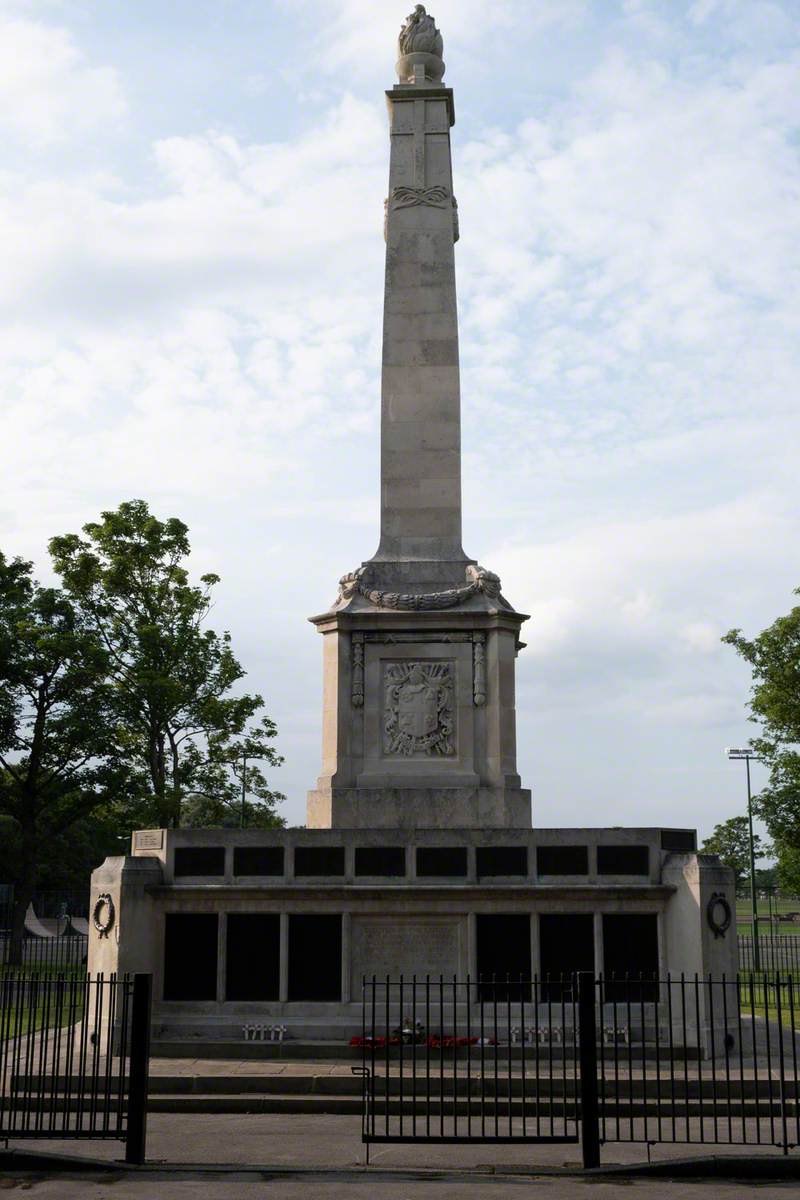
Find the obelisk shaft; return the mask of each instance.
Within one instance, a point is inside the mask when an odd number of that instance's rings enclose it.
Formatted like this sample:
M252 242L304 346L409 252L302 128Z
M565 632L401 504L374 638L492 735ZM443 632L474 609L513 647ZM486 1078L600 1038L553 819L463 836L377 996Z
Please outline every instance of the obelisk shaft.
M441 84L445 68L441 35L422 4L417 4L400 32L397 85L388 92L391 133L391 165L386 220L386 270L383 362L381 539L378 554L341 578L338 596L329 610L311 619L324 637L323 769L308 800L307 827L379 829L414 828L530 829L530 792L523 788L516 768L515 663L524 616L514 611L501 594L499 578L465 556L461 545L460 394L454 251L457 229L451 172L450 129L453 122L452 92Z
M445 87L411 83L400 85L387 92L391 129L390 181L387 204L381 436L381 542L373 564L396 564L399 577L441 581L463 577L465 558L461 543L460 386L454 251L456 211L453 199L450 136L453 117L452 93Z

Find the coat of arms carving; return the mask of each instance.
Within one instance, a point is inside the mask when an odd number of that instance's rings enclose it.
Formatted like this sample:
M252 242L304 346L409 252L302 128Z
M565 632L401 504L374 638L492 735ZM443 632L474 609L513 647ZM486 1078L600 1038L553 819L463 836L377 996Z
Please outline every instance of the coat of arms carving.
M453 669L451 663L433 662L405 662L386 665L384 679L385 710L384 731L384 753L409 755L423 753L430 755L454 755Z

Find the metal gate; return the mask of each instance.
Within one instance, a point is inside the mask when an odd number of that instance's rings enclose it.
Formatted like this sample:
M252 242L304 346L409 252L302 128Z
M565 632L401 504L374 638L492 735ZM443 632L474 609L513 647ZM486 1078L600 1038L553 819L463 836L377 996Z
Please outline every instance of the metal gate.
M150 975L42 978L19 974L0 978L0 1139L117 1139L125 1142L127 1162L142 1163L145 1155L151 1004L151 979Z
M649 1146L666 1143L773 1147L787 1154L800 1144L800 981L777 972L716 979L697 977L598 977L586 974L555 980L370 979L364 981L362 1044L362 1140L367 1143L408 1142L458 1143L465 1142L581 1142L584 1167L598 1166L602 1143L641 1142Z
M360 1071L363 1078L362 1138L367 1147L375 1143L425 1142L430 1143L577 1143L579 1139L579 1086L582 1043L578 981L559 981L438 978L364 979Z

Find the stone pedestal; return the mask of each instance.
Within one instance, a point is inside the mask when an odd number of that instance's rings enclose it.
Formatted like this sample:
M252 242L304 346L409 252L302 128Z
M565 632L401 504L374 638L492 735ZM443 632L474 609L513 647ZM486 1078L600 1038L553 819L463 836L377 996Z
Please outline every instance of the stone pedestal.
M314 618L324 637L324 692L323 773L309 798L307 824L313 828L428 827L531 828L530 792L522 789L516 766L514 673L520 617L517 613L461 610L438 613L381 613L359 608Z

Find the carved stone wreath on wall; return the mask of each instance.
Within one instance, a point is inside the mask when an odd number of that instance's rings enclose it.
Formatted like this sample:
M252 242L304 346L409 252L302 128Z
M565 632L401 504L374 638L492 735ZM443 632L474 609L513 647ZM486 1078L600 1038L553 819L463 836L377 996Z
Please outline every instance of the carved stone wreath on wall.
M729 901L724 893L716 892L709 899L706 911L708 924L716 938L724 937L732 922L732 911Z
M98 896L92 914L93 924L100 938L108 937L115 920L115 908L113 900L109 893L103 893Z
M451 663L431 662L404 662L385 665L384 672L384 751L388 754L410 755L420 753L446 756L455 754L454 737L453 669Z

